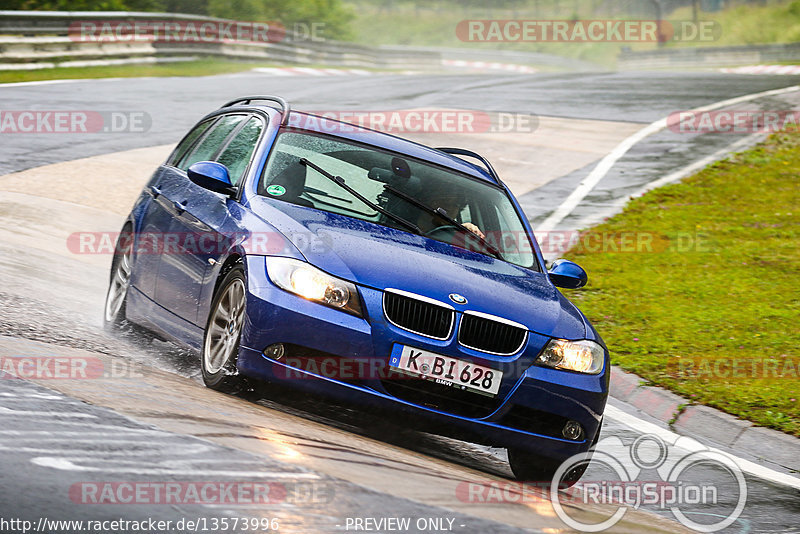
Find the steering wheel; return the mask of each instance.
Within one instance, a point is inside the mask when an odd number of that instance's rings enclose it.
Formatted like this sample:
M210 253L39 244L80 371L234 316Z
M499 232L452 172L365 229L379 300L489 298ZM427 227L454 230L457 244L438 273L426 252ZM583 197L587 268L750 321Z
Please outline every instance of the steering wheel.
M432 229L424 233L424 236L436 239L435 235L442 234L446 232L454 234L462 229L458 227L450 224L445 224Z

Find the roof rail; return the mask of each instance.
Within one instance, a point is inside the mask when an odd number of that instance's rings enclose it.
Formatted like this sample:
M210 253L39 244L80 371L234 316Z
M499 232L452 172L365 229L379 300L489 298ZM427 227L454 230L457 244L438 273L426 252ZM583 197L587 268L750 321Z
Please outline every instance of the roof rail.
M458 155L471 157L480 161L491 176L498 184L502 184L501 180L492 166L486 158L470 150L458 148L438 147L435 149L451 155Z
M248 96L237 98L226 103L221 107L229 107L236 104L249 104L254 100L263 100L273 102L279 104L281 109L280 110L282 116L281 125L287 125L291 108L288 102L284 99L278 96L262 95L256 96Z

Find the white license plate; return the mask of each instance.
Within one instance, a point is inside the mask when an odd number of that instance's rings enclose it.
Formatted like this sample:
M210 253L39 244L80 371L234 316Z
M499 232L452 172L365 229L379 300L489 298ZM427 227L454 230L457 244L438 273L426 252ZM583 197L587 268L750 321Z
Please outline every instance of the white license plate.
M400 355L393 355L390 360L389 365L391 369L411 376L424 378L446 386L450 386L490 396L494 396L498 393L503 374L501 371L458 359L403 345Z

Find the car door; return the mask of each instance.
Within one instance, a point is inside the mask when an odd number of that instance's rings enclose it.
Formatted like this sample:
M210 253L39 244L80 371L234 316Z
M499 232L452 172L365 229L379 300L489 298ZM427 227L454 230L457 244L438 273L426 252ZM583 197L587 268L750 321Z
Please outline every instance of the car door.
M173 208L171 201L162 194L166 184L171 182L169 176L174 169L174 163L187 154L209 129L216 119L211 119L201 123L191 130L178 145L166 163L161 165L155 172L145 188L145 192L151 196L152 200L148 203L140 220L139 229L137 237L137 248L136 267L132 274L131 284L151 299L155 296L156 283L163 244L163 239L172 224Z
M226 233L221 231L230 215L230 209L237 201L224 195L207 190L191 182L186 175L186 168L198 161L217 161L227 166L232 183L238 185L245 173L264 127L264 122L259 117L240 114L223 116L208 135L175 169L175 181L181 185L171 190L171 196L173 217L168 234L174 246L162 255L156 289L156 300L178 316L198 326L206 326L199 323L197 312L200 294L214 266L229 247L230 241L236 238L234 225L228 225Z

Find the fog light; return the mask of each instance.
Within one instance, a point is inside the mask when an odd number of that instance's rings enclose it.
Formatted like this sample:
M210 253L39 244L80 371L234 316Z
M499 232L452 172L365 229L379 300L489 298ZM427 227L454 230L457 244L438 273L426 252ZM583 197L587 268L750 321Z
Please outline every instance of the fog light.
M268 346L263 352L263 354L269 358L276 360L280 360L285 354L285 349L283 343L279 343Z
M562 434L566 439L575 440L579 439L582 434L582 430L581 426L578 422L574 421L568 421L565 425L562 430Z

